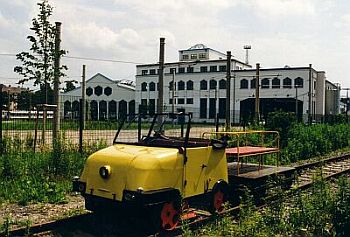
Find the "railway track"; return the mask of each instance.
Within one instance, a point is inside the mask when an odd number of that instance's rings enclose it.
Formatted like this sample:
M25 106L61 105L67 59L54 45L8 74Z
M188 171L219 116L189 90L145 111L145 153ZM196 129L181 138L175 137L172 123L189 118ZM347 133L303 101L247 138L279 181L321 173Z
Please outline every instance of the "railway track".
M91 213L88 213L59 220L31 226L30 228L20 228L12 230L7 233L0 233L0 236L24 236L29 233L33 236L64 236L68 233L80 236L99 236L103 235L130 236L153 236L157 234L159 237L159 233L150 233L146 226L138 226L138 228L130 228L130 226L134 226L133 222L139 223L138 220L128 220L122 215L117 217L113 217L113 222L110 221L110 217L104 216L97 216ZM309 188L312 184L316 174L322 174L325 179L329 179L350 172L350 153L348 153L317 161L295 166L295 180L292 185L293 190L301 190ZM183 216L184 221L189 228L197 228L204 225L214 217L209 212L196 209L189 209ZM182 226L178 226L174 231L166 233L160 233L161 236L180 236ZM219 214L232 214L239 213L239 206L235 206ZM264 202L257 207L260 208L266 205Z
M347 154L339 155L337 156L309 163L300 165L293 167L296 169L297 175L294 182L292 186L296 189L305 189L311 186L316 174L322 174L325 179L329 179L341 175L350 171L350 153Z

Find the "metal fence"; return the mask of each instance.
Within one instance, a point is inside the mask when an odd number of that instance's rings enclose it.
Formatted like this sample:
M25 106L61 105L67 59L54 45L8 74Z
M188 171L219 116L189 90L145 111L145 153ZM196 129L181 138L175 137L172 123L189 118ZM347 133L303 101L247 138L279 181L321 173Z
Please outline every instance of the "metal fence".
M59 132L58 136L61 142L73 149L84 151L85 147L95 144L99 144L103 146L111 145L118 129L120 123L125 117L129 125L128 133L130 137L136 137L132 134L137 130L136 120L137 114L131 104L119 105L114 109L108 104L102 104L102 107L93 107L93 101L86 101L84 109L81 101L79 97L73 98L69 105L66 100L61 104ZM42 150L52 149L53 139L53 106L37 106L33 111L9 111L5 110L0 106L1 113L0 120L0 156L4 151L6 144L11 143L19 144L19 148L33 149L33 151L38 152ZM216 131L225 129L225 114L215 113L217 111L205 111L205 113L198 108L188 108L174 107L175 112L187 112L192 114L193 120L190 137L199 137L205 132ZM347 123L349 120L347 115L341 114L339 115L315 115L311 117L307 115L298 115L298 121L311 124L318 123ZM237 111L231 111L231 119L235 121L234 125L242 129L256 122L254 114ZM155 112L149 108L143 111L140 107L139 112L143 112L142 120L145 130ZM270 114L262 114L260 117L260 125L266 124L269 118ZM172 112L169 108L164 112Z
M87 101L84 114L81 100L80 100L79 104L74 103L74 108L71 107L71 111L63 110L64 104L61 105L61 112L58 137L64 145L81 152L86 148L97 144L100 146L107 146L112 144L117 131L121 122L126 118L128 125L127 131L130 137L135 138L134 134L137 129L137 114L133 113L110 117L106 116L96 117L91 115L92 111L88 105L90 101ZM35 152L52 149L53 145L53 111L55 107L46 105L36 106L36 109L31 111L9 111L1 109L0 134L0 155L4 152L8 144L17 144L17 149L19 153L22 149L31 149ZM218 129L214 123L206 123L204 124L194 124L191 130L190 137L200 137L203 132L214 131ZM145 130L152 120L153 114L142 114L142 123Z

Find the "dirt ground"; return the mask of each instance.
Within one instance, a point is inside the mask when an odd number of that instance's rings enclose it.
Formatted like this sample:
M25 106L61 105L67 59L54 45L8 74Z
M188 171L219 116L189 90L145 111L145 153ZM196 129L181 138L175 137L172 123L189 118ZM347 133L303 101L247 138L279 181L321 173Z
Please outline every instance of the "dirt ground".
M83 198L79 195L75 195L73 196L67 196L67 203L63 204L54 204L44 203L30 204L26 206L21 206L17 204L2 203L0 206L0 226L7 218L11 223L11 229L28 225L38 224L59 219L77 214L86 212L84 209L84 202Z

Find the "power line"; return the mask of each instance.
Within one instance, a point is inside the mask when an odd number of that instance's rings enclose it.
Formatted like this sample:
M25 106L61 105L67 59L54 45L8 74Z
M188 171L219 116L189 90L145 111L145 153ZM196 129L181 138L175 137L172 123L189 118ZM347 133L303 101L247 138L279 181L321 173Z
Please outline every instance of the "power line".
M0 56L5 56L16 57L16 54L4 53L0 53Z
M93 58L85 57L71 56L67 56L63 55L62 57L67 58L83 60L92 61L109 62L121 63L132 64L147 64L145 63L129 61L120 60L108 59Z
M122 60L111 59L95 58L85 57L75 56L71 56L63 55L62 57L66 58L82 60L92 61L107 62L121 63L130 64L145 64L147 63L139 62L130 61ZM17 56L16 54L6 53L0 53L0 56L16 57ZM37 56L39 55L34 55Z

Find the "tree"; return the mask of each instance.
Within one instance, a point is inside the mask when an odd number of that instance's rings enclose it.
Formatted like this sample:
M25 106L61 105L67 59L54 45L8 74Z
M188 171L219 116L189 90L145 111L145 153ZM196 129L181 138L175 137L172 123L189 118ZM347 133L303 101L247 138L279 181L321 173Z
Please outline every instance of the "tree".
M72 81L67 81L66 83L66 87L64 88L64 92L66 92L74 90L74 89L77 87L73 84L77 82L75 81L74 81L70 80Z
M55 55L54 47L55 45L55 34L56 30L54 25L50 23L49 19L52 14L53 8L49 5L48 0L43 0L37 4L39 7L39 12L36 18L32 18L32 27L29 29L33 31L33 35L26 36L31 43L30 52L22 52L16 55L17 59L21 61L23 65L14 67L14 71L24 77L18 83L22 83L29 81L34 81L34 86L39 85L41 89L44 89L45 93L45 100L40 103L48 103L48 93L51 88L49 84L53 82L54 70L54 61L55 57L59 57L67 53L65 50L60 50L59 55ZM67 70L67 66L63 65L60 68L60 76L64 76L63 70Z

